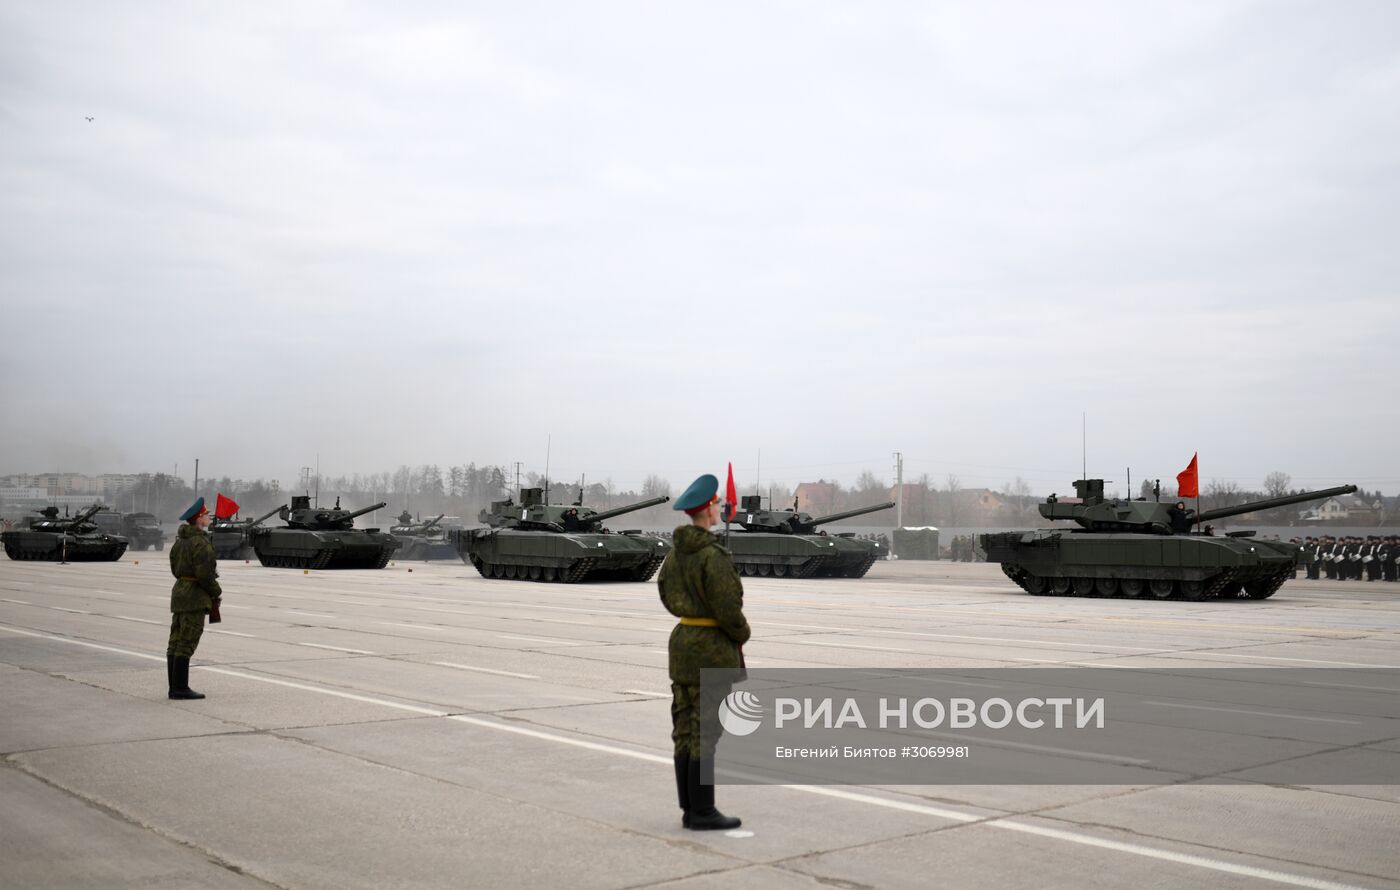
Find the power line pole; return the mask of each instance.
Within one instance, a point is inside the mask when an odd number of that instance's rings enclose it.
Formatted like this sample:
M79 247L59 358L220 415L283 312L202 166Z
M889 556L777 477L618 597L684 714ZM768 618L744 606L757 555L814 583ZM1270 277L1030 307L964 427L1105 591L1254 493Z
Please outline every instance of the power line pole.
M896 493L896 529L902 528L902 507L904 488L902 480L903 466L902 452L895 452L893 456L895 461ZM891 538L891 551L894 556L894 538Z

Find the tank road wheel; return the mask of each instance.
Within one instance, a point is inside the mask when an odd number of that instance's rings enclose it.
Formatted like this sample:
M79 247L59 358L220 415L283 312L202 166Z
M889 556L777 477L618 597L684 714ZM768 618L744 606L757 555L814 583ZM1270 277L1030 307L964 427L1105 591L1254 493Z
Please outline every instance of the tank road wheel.
M534 581L540 581L542 574L542 570L540 566L530 566L528 571L529 575L529 580Z
M1166 579L1153 579L1149 581L1149 587L1153 596L1159 599L1169 598L1173 595L1175 588L1175 584L1172 580Z
M557 573L555 567L551 566L542 567L541 574L541 580L545 582L554 582L557 577Z
M1119 583L1118 579L1112 578L1098 578L1095 583L1095 587L1098 594L1105 597L1112 597L1117 595L1119 590Z
M784 564L777 564L772 567L772 573L774 577L786 577L788 573L788 567Z
M771 572L771 566L765 563L760 565L757 567L758 575L767 577Z
M1067 594L1071 587L1071 582L1069 578L1057 577L1050 580L1050 587L1053 595L1060 596Z
M1131 578L1133 579L1122 579L1120 583L1120 587L1124 595L1131 598L1140 597L1143 593L1146 587L1146 582L1141 579Z
M1050 587L1047 580L1043 577L1028 573L1026 573L1022 580L1022 585L1025 590L1032 595L1039 596L1045 595Z
M1095 588L1095 579L1087 577L1076 577L1072 579L1073 590L1076 596L1093 596Z
M1203 598L1206 592L1206 586L1205 582L1198 580L1182 580L1179 584L1183 597L1188 600L1193 601L1198 601Z
M505 566L498 564L490 564L491 577L495 579L501 579L505 577Z

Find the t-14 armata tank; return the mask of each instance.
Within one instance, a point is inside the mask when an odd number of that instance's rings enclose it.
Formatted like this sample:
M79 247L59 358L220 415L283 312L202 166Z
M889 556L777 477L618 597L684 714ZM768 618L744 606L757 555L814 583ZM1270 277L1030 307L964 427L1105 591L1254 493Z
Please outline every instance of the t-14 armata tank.
M253 520L220 519L216 518L210 525L209 532L217 559L251 559L255 554L251 540L252 531L274 515L286 509L286 505L282 505Z
M447 514L440 514L436 517L425 522L415 522L412 515L406 510L397 517L398 524L390 528L389 533L401 542L401 548L396 558L400 560L419 560L452 559L457 556L456 549L446 536L446 530L439 524Z
M250 530L249 537L255 552L263 566L311 569L382 569L400 545L397 539L376 529L354 529L353 519L386 506L383 502L353 512L339 508L339 498L334 509L312 508L308 496L294 496L290 510L281 507L280 516L288 525L274 528L257 527Z
M127 538L102 532L91 520L103 507L99 504L94 504L72 516L60 518L56 507L49 507L40 512L43 518L34 518L27 528L0 533L0 540L8 557L14 560L71 561L115 561L124 554L128 546Z
M1082 527L985 534L980 539L988 562L1000 562L1005 574L1032 595L1110 596L1202 599L1266 599L1291 577L1302 556L1301 548L1285 542L1256 539L1253 531L1231 532L1221 536L1191 531L1174 531L1170 506L1157 501L1104 499L1102 479L1075 481L1080 503L1061 503L1053 495L1037 508L1046 520L1073 520ZM1354 484L1205 511L1189 518L1197 523L1354 492Z
M484 577L572 583L588 579L645 581L651 578L673 546L667 540L635 530L612 532L601 525L606 520L669 501L665 495L601 512L580 506L547 505L543 500L541 488L527 488L522 490L520 506L509 499L492 503L490 510L482 510L479 519L490 527L452 531L451 538L463 561L474 566Z
M761 496L742 496L740 508L733 521L740 527L729 535L727 546L741 574L801 578L818 576L858 578L864 576L874 563L888 555L888 548L883 542L855 538L854 533L828 533L817 529L822 524L884 510L896 505L892 501L814 518L798 509L778 511L761 509Z

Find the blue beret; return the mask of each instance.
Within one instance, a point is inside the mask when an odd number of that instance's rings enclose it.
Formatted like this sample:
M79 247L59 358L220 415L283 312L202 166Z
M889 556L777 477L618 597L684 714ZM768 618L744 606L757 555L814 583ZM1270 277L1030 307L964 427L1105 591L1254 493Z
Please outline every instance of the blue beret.
M205 511L205 498L201 496L183 513L179 516L179 520L183 522L187 522L195 518Z
M704 506L714 498L718 491L719 483L717 477L712 474L704 474L699 477L674 501L672 509L679 511L689 511Z

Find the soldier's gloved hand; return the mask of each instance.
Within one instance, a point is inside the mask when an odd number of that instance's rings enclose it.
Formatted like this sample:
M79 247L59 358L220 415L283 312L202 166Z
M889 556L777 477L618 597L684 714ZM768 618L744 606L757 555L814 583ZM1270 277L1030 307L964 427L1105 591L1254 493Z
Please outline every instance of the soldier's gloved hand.
M221 600L219 597L212 600L209 616L209 624L221 622L220 606Z

